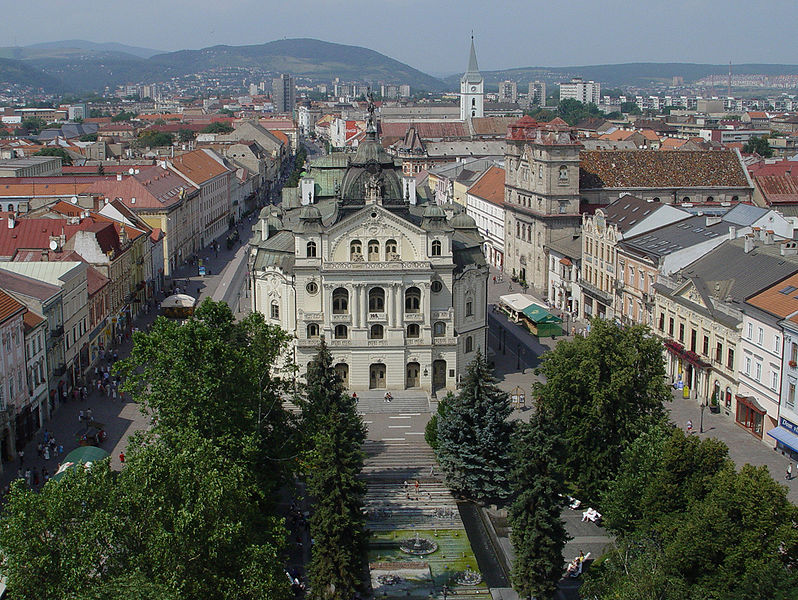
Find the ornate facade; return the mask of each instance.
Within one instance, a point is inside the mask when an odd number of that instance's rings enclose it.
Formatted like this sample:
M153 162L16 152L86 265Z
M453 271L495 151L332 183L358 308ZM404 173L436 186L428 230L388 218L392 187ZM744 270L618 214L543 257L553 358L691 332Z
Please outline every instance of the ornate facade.
M343 382L350 390L385 389L453 390L478 349L486 350L486 312L488 271L481 249L483 241L472 218L463 213L449 215L438 205L421 206L402 196L401 172L377 141L374 124L370 115L365 141L361 142L341 182L338 197L313 204L262 210L256 238L251 244L252 304L269 320L294 335L293 356L302 374L315 354L322 335L326 339Z

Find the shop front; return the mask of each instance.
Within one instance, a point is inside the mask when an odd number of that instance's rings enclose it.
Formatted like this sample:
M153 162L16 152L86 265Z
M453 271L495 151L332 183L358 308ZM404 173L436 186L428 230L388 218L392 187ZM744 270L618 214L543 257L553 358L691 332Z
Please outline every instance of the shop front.
M668 355L667 371L670 376L674 386L681 391L684 398L692 397L708 403L710 390L709 385L711 365L702 359L698 354L693 351L685 349L683 345L670 338L663 343Z
M775 439L776 443L776 449L794 461L798 462L798 425L780 416L779 421L779 426L774 428L767 432L767 435Z
M736 412L735 419L738 425L745 429L754 436L761 440L763 436L765 419L767 412L765 408L761 406L753 396L745 396L736 394Z

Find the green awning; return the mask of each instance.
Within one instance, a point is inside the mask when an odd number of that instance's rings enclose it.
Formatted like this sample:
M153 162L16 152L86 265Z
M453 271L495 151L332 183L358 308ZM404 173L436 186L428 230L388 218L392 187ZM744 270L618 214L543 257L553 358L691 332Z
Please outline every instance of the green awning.
M82 446L68 453L61 463L61 466L52 479L57 480L61 478L67 470L78 464L82 464L93 463L107 458L110 454L101 448L93 446Z
M545 323L561 323L562 319L551 313L545 309L535 304L531 304L522 310L522 313L534 323L538 324Z

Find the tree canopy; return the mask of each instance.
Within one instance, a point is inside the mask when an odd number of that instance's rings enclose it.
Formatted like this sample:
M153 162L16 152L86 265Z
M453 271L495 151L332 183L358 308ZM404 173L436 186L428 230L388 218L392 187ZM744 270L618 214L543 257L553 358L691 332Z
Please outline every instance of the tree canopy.
M68 152L64 148L56 147L48 147L40 150L35 153L34 152L34 156L50 156L61 157L63 165L72 165L72 159Z
M172 134L151 130L147 130L140 134L137 140L137 145L140 147L152 147L171 146L174 142L174 137Z
M201 130L202 133L220 134L224 134L231 133L234 129L232 125L228 123L222 122L213 122Z
M281 560L286 531L273 506L275 492L296 466L299 434L289 414L282 408L281 397L287 386L280 373L287 337L281 330L268 324L256 313L237 323L228 305L205 300L190 320L180 325L160 317L148 333L135 332L132 354L114 368L127 379L122 390L129 392L151 418L152 428L130 440L123 470L114 476L104 463L97 463L89 470L73 469L58 481L48 481L40 494L26 490L21 482L14 486L0 523L0 546L4 547L0 570L8 579L9 592L16 598L99 598L114 597L188 599L220 598L227 599L275 598L281 600L291 596Z
M640 598L783 599L792 598L798 581L798 531L795 527L798 510L786 497L786 488L773 480L765 467L743 466L738 473L728 456L725 445L714 439L699 440L678 430L656 425L628 447L624 454L619 473L607 490L603 507L605 522L618 536L614 547L588 571L582 591L585 597L613 598L628 600Z
M745 153L755 153L765 158L771 158L774 152L769 143L767 135L760 137L753 137L743 145L742 152Z
M469 366L461 388L451 400L447 400L447 411L439 416L436 453L447 483L454 491L468 498L481 501L506 499L510 492L508 479L510 438L512 426L507 420L512 410L508 394L497 387L492 373L479 349L475 358Z
M665 384L661 342L650 334L645 326L620 327L609 321L594 319L588 336L560 342L553 350L543 355L539 371L545 382L536 384L535 393L538 398L538 409L560 425L569 449L564 474L576 493L586 500L597 499L608 483L616 474L620 464L620 454L641 432L664 417L664 403L672 398Z

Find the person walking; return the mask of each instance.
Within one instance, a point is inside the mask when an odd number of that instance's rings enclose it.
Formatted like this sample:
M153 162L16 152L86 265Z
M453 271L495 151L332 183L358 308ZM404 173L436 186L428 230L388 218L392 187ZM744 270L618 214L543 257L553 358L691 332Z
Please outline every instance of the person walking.
M123 450L121 453L120 451L119 457L120 463L124 464L125 462L125 454Z
M788 480L788 481L792 479L792 463L790 462L786 470L785 479Z
M693 428L692 421L690 420L688 420L686 424L686 428L687 432L688 435L692 433L692 426Z
M78 417L80 423L82 423L84 419L84 411L80 409Z

